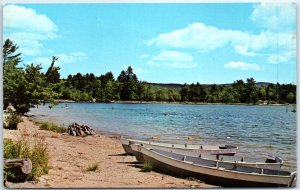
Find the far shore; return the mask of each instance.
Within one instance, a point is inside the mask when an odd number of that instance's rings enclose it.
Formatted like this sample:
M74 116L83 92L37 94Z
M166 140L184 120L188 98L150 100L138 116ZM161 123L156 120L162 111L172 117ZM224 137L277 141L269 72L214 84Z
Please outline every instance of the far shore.
M281 104L276 103L274 104L263 104L259 103L255 104L243 103L225 103L219 102L215 103L203 102L180 102L176 101L172 102L166 101L137 101L133 100L127 101L118 101L102 102L84 101L77 101L65 99L56 99L58 100L53 100L57 103L101 103L120 104L179 104L198 105L247 105L252 106L250 105L268 106L282 106L293 105L297 105L295 104L287 104L289 103Z

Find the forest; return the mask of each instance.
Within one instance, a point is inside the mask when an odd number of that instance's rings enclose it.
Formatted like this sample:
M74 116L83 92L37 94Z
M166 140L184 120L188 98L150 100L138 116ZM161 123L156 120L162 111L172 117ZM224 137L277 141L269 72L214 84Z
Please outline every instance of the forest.
M88 102L103 102L126 101L153 101L176 102L227 103L237 103L256 104L260 102L273 103L288 103L292 104L296 103L296 85L292 84L271 84L258 86L254 78L247 78L246 81L240 80L233 81L231 85L213 84L210 85L198 83L194 84L183 84L180 89L150 84L148 82L139 80L132 67L130 66L125 70L121 71L117 78L110 72L97 76L92 73L70 75L66 78L61 78L60 73L60 67L54 65L59 57L52 56L52 63L45 73L42 72L41 64L36 64L32 63L21 67L22 60L21 53L18 53L18 46L8 39L3 43L3 86L4 108L10 103L16 108L18 112L23 114L29 111L30 108L36 105L48 103L53 103L58 99L63 99Z

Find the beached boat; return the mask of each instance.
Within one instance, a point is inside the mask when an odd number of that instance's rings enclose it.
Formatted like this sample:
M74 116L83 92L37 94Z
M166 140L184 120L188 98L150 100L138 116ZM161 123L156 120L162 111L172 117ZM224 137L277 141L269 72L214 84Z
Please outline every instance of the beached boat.
M207 160L203 160L178 154L157 149L151 149L139 146L141 152L143 156L144 161L152 165L154 169L157 169L161 171L171 173L169 174L185 177L193 177L205 181L206 183L223 186L224 187L294 187L296 184L296 172L266 169L243 166L233 163L224 163L217 161Z
M199 154L194 152L190 152L186 155L184 151L174 149L174 150L169 151L176 154L184 155L188 157L188 159L197 160L197 159L205 161L212 161L226 164L227 163L232 164L236 164L242 166L246 166L258 168L269 169L279 170L281 167L283 163L282 159L278 157L272 158L254 158L238 156L220 155L203 154ZM143 156L140 150L139 146L143 146L150 149L154 149L156 148L148 145L138 144L132 144L131 143L130 148L138 161L143 162Z
M169 143L155 142L138 140L121 138L121 142L125 152L129 154L133 154L133 153L130 147L130 144L142 144L151 146L151 148L155 148L167 151L175 150L173 149L179 150L186 154L190 152L196 152L194 153L221 155L234 155L238 151L238 147L230 145L218 145L220 146L214 145L202 145L182 144L171 144Z

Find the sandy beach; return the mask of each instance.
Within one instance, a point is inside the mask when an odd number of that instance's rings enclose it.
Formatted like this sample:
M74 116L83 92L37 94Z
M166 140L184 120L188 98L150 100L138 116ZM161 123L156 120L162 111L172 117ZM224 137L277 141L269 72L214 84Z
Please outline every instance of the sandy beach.
M135 157L131 156L125 155L121 144L118 139L104 135L96 134L98 135L83 137L74 137L69 135L56 133L55 132L40 130L29 117L23 117L23 122L18 124L18 130L10 130L4 129L3 138L17 139L21 129L25 129L31 134L39 133L47 141L50 158L50 169L48 174L41 176L37 182L13 183L8 182L6 187L13 188L207 188L216 187L204 183L198 180L192 179L193 180L179 178L153 171L149 172L141 172L141 165L137 164ZM99 169L95 171L85 171L88 164L99 163Z

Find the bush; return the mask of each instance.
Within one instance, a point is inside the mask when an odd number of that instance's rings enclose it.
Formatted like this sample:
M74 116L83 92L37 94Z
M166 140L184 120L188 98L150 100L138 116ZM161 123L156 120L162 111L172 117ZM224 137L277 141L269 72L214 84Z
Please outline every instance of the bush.
M152 165L150 163L146 162L144 163L143 164L143 170L144 172L148 172L152 171Z
M62 133L66 132L66 128L59 126L53 123L47 122L43 122L40 127L40 129L45 130L54 131L52 132Z
M37 178L44 174L47 174L49 170L48 162L49 160L49 156L47 150L47 145L44 138L41 137L37 134L33 134L35 135L31 136L25 131L21 131L21 135L18 140L14 142L10 139L4 139L4 158L10 159L21 158L28 158L31 160L32 164L32 169L31 173L27 176L26 180L37 180ZM21 176L17 176L19 175L5 171L5 175L6 175L8 180L11 181L16 182L20 181Z
M9 129L17 129L17 124L21 122L22 120L20 114L19 114L16 112L10 112L6 113L4 117L4 121L3 124L4 128Z
M96 171L98 168L98 163L94 163L89 165L88 165L86 169L86 171Z

